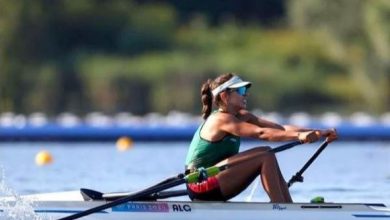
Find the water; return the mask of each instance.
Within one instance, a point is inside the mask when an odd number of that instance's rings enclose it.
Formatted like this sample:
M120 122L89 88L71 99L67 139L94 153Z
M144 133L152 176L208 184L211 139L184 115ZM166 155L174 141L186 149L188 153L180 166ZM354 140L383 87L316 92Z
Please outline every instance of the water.
M69 190L77 190L82 187L105 192L132 191L144 188L183 171L183 163L188 146L188 142L158 143L135 143L131 150L124 152L117 151L114 143L50 143L46 142L38 143L10 143L0 143L0 168L4 174L1 183L9 188L18 195ZM305 179L304 183L296 183L290 188L293 199L297 202L309 202L314 196L323 196L327 202L361 202L384 203L390 206L390 142L340 142L330 144L304 174ZM320 144L319 143L299 146L277 154L284 177L288 179L297 172L315 151ZM43 149L48 150L54 158L54 162L50 165L41 167L36 165L34 160L37 153ZM270 201L259 183L253 194L252 201ZM255 186L251 185L248 189L232 200L238 201L246 200ZM257 145L256 142L244 142L241 149L244 150ZM278 143L272 143L271 146L276 147ZM0 195L5 194L4 189Z

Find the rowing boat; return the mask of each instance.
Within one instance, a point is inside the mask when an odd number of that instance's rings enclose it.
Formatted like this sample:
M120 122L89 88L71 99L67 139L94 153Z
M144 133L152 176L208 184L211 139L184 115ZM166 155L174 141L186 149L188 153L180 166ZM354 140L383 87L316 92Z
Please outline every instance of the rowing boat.
M161 220L168 219L194 219L198 220L203 218L212 219L236 220L255 219L276 219L281 220L286 219L317 220L380 219L390 219L390 209L382 204L338 203L296 203L290 204L278 203L244 202L211 202L173 201L169 199L162 199L155 201L132 201L115 206L105 210L99 211L82 218L85 219L113 219L117 220L126 219L143 219L147 220L157 219ZM79 190L66 192L51 193L22 196L22 199L33 201L32 206L36 215L44 219L54 219L63 218L72 214L81 212L88 209L105 204L109 201L101 200L86 201ZM6 217L7 211L15 202L11 197L0 199L0 216Z
M314 220L323 220L376 219L390 219L390 209L383 204L349 203L325 203L319 199L311 203L284 203L238 202L213 202L181 200L171 200L187 194L186 190L168 191L172 188L187 183L196 183L203 177L214 176L230 167L226 165L221 165L198 170L168 178L152 186L136 192L124 193L103 193L88 189L82 189L78 191L38 194L19 197L6 197L0 198L0 219L14 217L16 213L12 211L20 201L31 201L31 211L36 219L47 219L72 220L81 218L86 219L113 219L117 220L126 219L157 219L161 220L168 219L215 219L219 218L225 220L248 219L282 220L287 219ZM302 174L328 144L325 140L316 152L302 168L288 182L289 187L295 182L303 182ZM299 141L290 143L272 149L264 153L277 153L301 144Z

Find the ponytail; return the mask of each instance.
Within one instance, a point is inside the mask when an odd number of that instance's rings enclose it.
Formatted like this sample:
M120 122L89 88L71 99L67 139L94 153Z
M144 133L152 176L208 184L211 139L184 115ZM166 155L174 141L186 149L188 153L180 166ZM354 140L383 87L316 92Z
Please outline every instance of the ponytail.
M213 104L213 100L215 102L216 106L221 107L223 104L219 95L218 95L214 98L212 94L212 90L224 83L233 77L235 75L232 73L226 73L219 76L214 80L209 79L202 85L201 90L202 113L202 119L207 119L210 115L212 111Z
M203 119L207 119L211 113L212 109L212 101L213 99L210 85L211 87L212 80L208 79L202 86L201 89L201 93L202 111L202 117Z

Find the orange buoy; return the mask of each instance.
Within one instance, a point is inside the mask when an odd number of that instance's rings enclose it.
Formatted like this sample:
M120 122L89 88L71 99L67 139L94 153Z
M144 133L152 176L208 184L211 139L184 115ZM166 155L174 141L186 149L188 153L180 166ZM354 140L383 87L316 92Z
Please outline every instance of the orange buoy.
M116 145L118 151L126 151L130 149L131 147L132 149L133 144L133 140L131 138L127 137L122 137L117 140Z
M44 151L40 151L37 155L36 153L35 159L35 163L40 166L48 165L49 164L53 162L53 158L51 154L47 151L43 150Z

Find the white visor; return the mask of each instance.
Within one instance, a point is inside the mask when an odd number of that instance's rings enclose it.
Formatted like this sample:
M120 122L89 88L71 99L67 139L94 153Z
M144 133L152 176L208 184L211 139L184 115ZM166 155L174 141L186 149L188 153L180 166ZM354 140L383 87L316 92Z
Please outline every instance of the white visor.
M237 88L245 86L250 87L252 82L244 81L239 77L237 76L233 76L232 78L216 88L212 90L212 93L215 98L219 93L220 93L229 88L234 89L232 88Z

